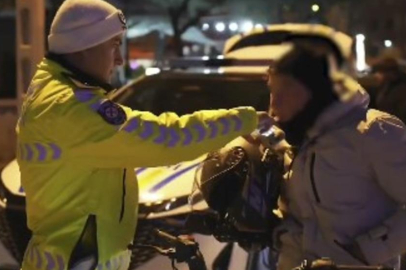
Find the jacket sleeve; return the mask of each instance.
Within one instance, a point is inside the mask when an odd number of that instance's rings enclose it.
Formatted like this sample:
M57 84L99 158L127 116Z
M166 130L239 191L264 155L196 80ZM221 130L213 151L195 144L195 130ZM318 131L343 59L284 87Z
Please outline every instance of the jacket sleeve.
M59 131L66 150L65 157L70 161L76 162L80 165L86 165L100 168L105 167L149 167L176 164L181 161L191 160L203 154L221 147L238 136L251 133L257 126L257 118L256 111L249 107L243 107L226 110L200 111L180 117L173 113L167 113L157 116L148 112L136 111L120 106L121 110L115 111L110 108L102 113L97 108L100 104L86 104L74 103L68 108L63 109L61 125L63 126ZM124 117L116 117L121 111L125 113Z
M366 260L372 264L378 264L383 263L406 251L406 132L405 125L398 119L390 115L377 112L381 114L368 125L364 135L363 146L364 156L371 166L373 170L373 174L382 190L398 205L397 211L391 215L378 226L356 238L356 241L360 248Z

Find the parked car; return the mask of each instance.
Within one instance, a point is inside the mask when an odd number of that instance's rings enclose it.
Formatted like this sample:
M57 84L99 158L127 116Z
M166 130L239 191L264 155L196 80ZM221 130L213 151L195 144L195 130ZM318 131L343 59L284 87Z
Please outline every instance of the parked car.
M203 109L231 108L238 106L252 106L259 110L267 110L269 103L269 93L264 76L269 64L290 48L280 44L287 40L280 36L287 37L309 35L329 39L329 35L336 35L325 27L281 25L267 28L231 38L226 44L224 55L216 59L203 59L192 61L180 60L174 63L146 70L146 74L110 95L113 100L135 110L146 110L158 114L169 111L182 115ZM150 232L152 228L160 228L175 234L192 233L183 227L185 218L192 210L188 202L188 198L192 191L195 174L205 155L194 160L167 167L137 168L133 171L138 177L140 194L139 221L135 243L149 243L153 240ZM26 227L24 192L20 182L20 175L17 162L13 161L5 167L1 173L0 192L0 207L4 207L0 214L0 239L11 252L19 262L31 234ZM198 241L210 269L270 269L275 265L269 249L259 253L247 253L235 244L226 244L215 241L213 237L196 235ZM169 266L165 258L155 257L151 251L134 247L131 269L163 269ZM347 54L348 39L333 39L333 45ZM202 200L200 209L204 209L208 206Z

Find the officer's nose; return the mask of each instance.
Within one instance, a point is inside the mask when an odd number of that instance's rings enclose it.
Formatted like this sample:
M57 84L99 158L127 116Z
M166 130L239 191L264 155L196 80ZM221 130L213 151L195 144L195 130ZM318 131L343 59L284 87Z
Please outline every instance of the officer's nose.
M116 66L120 66L123 65L124 60L120 49L117 49L115 55L115 64Z

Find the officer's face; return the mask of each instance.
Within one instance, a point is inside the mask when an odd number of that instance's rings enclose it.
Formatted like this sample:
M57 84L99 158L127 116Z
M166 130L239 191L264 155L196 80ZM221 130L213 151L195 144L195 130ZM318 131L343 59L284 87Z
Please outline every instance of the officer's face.
M270 88L271 95L270 98L270 112L275 118L278 122L286 122L291 120L295 116L302 111L307 103L311 99L311 95L307 88L298 81L292 77L288 75L280 74L274 74L270 73L268 80L268 85Z
M123 64L123 59L120 48L121 47L123 35L121 34L99 45L89 49L85 50L83 53L87 73L95 78L104 82L110 83L115 67Z

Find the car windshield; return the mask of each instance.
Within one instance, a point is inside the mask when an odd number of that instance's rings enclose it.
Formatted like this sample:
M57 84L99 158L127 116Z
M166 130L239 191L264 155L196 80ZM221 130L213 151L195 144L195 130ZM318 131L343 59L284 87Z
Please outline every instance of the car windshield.
M211 109L230 108L240 106L252 106L259 110L267 110L269 105L269 91L263 77L262 76L224 75L217 75L195 76L187 75L189 76L157 76L147 77L127 86L114 97L115 101L126 106L130 107L135 110L150 111L155 114L159 114L165 112L174 112L180 115L191 113L198 110Z

